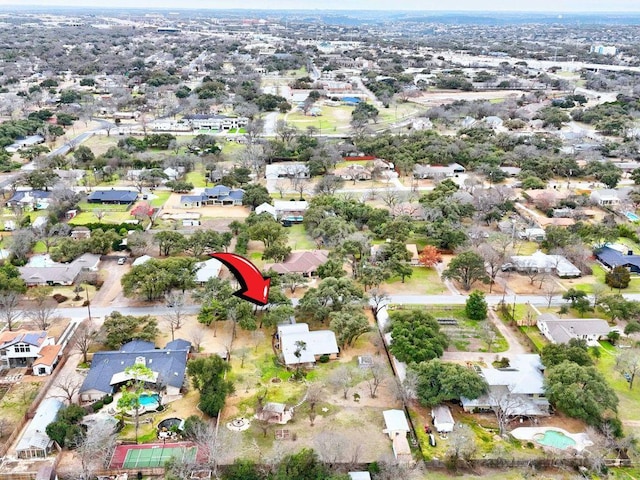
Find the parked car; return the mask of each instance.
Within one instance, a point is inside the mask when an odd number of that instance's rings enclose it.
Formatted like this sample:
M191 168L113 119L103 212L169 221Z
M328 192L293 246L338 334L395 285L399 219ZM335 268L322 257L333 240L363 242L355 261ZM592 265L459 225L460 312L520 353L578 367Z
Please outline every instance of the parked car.
M118 265L124 265L126 261L126 258L124 257L120 257L117 262Z

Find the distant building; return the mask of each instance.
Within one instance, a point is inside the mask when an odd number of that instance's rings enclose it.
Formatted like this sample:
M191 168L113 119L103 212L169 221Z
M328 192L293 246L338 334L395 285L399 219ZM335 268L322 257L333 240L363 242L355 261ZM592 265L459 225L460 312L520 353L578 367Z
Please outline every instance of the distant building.
M65 405L62 401L52 398L46 398L40 405L36 411L35 415L24 432L16 448L17 457L22 459L45 458L51 453L54 445L54 441L50 439L46 433L46 427L55 420L58 413Z
M185 115L182 120L182 123L185 123L190 126L193 130L209 130L226 131L246 127L249 121L247 117L233 117L224 115L212 114L193 114L191 115Z
M139 194L135 191L110 189L112 190L95 190L88 196L87 200L89 203L112 204L129 204L135 202Z
M326 355L333 359L337 358L339 351L334 331L326 330L309 331L308 323L296 323L289 325L282 325L278 326L277 337L278 346L281 350L284 361L287 366L298 365L305 365L312 366L321 356Z
M45 138L40 135L32 135L22 138L18 139L12 144L4 148L9 153L14 153L19 151L25 148L28 148L45 142Z
M590 53L594 53L600 55L616 55L617 51L617 47L613 46L607 46L603 45L599 44L601 45L592 45L590 48Z
M611 330L607 322L601 319L561 319L553 314L547 313L538 316L536 324L541 333L552 343L557 344L564 344L573 339L584 340L590 346L599 346L598 341L601 338L606 336Z

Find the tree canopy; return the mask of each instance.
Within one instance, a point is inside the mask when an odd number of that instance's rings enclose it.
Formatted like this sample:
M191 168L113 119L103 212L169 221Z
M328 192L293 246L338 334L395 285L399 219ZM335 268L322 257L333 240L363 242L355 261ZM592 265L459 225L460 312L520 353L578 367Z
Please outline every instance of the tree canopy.
M475 399L487 392L488 386L485 380L474 370L459 364L443 362L436 358L426 362L422 362L412 367L417 376L416 393L421 404L431 407L446 401L459 400L463 397L470 399Z
M232 382L224 379L224 374L230 369L230 365L217 355L191 360L187 366L187 371L192 380L194 386L200 393L200 399L199 408L206 414L210 416L217 416L219 412L224 405L227 395L233 393L234 389Z
M410 363L418 363L440 357L448 345L447 335L440 331L440 327L435 318L425 312L417 310L391 312L390 316L391 324L391 334L392 340L390 350L399 361Z

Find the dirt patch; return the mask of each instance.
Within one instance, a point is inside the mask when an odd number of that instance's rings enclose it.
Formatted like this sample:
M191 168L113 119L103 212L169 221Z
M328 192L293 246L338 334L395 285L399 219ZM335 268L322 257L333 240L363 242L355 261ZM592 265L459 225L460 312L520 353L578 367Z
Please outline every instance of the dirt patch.
M240 219L245 218L249 215L250 211L248 207L240 206L205 206L197 208L180 208L180 202L181 194L172 193L167 200L163 207L163 213L186 213L186 211L200 213L203 218L209 217L212 218L223 218ZM195 189L199 191L204 189Z

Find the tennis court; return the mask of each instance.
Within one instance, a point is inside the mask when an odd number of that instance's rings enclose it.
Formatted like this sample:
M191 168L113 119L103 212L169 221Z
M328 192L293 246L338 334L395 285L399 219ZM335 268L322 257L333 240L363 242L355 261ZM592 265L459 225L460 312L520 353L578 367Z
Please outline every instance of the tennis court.
M197 446L190 443L184 444L169 443L165 444L140 445L121 445L115 448L111 463L111 468L116 468L133 469L138 468L161 467L171 458L190 460L195 460L197 453Z

